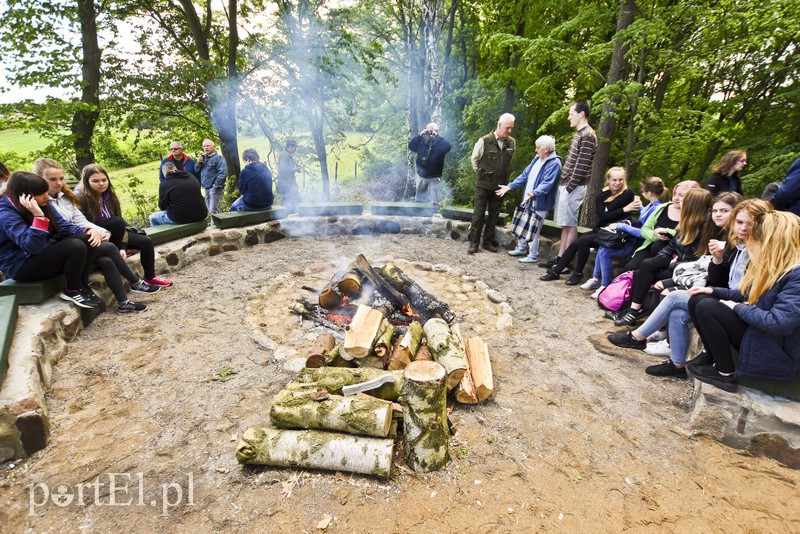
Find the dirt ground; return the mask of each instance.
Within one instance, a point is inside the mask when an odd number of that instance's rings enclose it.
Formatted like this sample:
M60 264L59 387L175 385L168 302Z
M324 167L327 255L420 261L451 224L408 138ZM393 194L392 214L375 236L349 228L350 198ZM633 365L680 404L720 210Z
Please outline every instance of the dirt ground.
M687 436L692 387L689 381L649 378L642 369L658 357L622 358L596 352L586 338L611 327L585 292L556 283L539 282L540 268L525 266L504 254L467 255L465 243L400 235L287 240L212 257L171 275L176 285L144 299L151 308L141 315L103 314L81 335L55 369L54 386L48 400L52 418L51 445L27 460L0 466L0 532L234 532L391 532L800 532L800 472L702 438ZM288 313L287 306L302 284L319 287L333 273L333 260L362 253L375 263L388 257L462 268L466 275L403 265L421 283L458 311L463 335L481 334L490 343L497 397L481 406L456 406L451 416L458 432L451 440L452 461L445 471L423 476L398 467L388 481L358 475L239 466L233 454L240 437L249 426L267 426L271 397L294 376L290 363L309 348L320 329ZM503 308L489 301L477 280L509 296L514 325L502 329Z

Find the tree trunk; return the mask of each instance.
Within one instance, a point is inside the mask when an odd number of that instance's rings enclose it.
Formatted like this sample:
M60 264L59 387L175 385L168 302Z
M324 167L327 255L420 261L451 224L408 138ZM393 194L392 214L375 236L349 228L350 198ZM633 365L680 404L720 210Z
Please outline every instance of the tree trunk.
M445 368L447 379L447 390L453 389L459 384L467 368L465 354L460 339L452 333L446 322L441 319L435 318L427 321L423 328L427 341L428 347L435 361Z
M95 162L92 142L94 131L100 112L100 101L99 97L101 73L102 52L99 46L96 21L97 15L94 0L78 0L78 14L81 31L82 55L81 73L82 79L81 105L73 116L71 130L74 137L73 147L75 151L77 168L78 172L85 166Z
M406 380L402 392L403 416L405 435L406 464L412 469L419 472L428 472L442 470L449 461L449 430L447 420L447 413L445 379L445 369L437 363L420 361L411 363L404 371Z
M236 459L243 464L298 468L307 468L358 473L388 478L391 471L394 443L392 439L369 438L318 431L307 431L279 430L251 427L244 434L237 448Z
M600 127L598 133L598 144L594 158L592 174L586 193L580 220L582 226L593 227L597 220L594 199L599 195L603 187L605 174L609 161L612 144L615 136L616 122L616 109L619 103L619 96L612 96L603 104ZM627 49L620 34L633 23L636 6L635 0L621 0L610 68L606 86L613 86L623 81L626 75L627 63L625 56Z
M376 437L386 437L390 427L392 412L391 402L380 400L372 400L355 397L346 397L330 394L326 391L320 399L315 395L313 388L303 389L283 389L275 396L270 412L270 420L275 427L289 429L308 429L329 430Z
M398 401L404 381L403 373L399 371L384 371L368 368L323 367L317 369L303 368L297 376L297 383L313 385L318 388L322 388L332 394L342 395L342 387L366 382L382 376L389 375L394 376L394 381L383 385L369 393L378 398L394 402Z

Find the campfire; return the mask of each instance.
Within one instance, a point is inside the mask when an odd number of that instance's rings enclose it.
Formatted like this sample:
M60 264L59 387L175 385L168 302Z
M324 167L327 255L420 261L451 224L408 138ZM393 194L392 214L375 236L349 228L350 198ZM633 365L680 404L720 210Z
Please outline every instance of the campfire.
M390 261L376 270L362 254L346 268L338 271L322 289L302 286L316 298L299 297L289 309L331 331L319 334L299 376L276 395L269 417L277 429L249 428L237 450L237 459L244 463L350 471L386 477L390 476L395 440L401 436L406 464L416 471L434 471L444 468L449 460L448 442L450 434L447 401L448 392L459 403L477 404L491 397L494 389L488 347L479 336L463 340L453 310Z

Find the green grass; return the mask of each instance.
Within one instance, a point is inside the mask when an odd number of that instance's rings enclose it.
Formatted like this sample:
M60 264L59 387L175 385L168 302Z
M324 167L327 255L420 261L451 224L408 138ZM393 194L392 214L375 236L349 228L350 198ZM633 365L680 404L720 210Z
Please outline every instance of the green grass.
M42 138L38 133L32 132L26 132L21 129L10 129L0 131L0 150L17 152L21 157L26 158L29 153L35 150L39 150L45 148L49 143L46 139Z

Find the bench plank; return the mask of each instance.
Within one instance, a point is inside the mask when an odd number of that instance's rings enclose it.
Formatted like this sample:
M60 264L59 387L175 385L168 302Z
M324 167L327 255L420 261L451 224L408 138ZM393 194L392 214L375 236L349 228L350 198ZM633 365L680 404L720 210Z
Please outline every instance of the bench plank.
M181 238L191 236L204 231L208 225L208 221L205 220L194 223L178 224L167 224L150 227L145 229L146 234L153 241L154 245L158 245Z
M344 203L326 202L324 203L303 203L298 205L298 209L299 215L303 217L314 216L328 216L351 215L362 215L364 207L361 203Z
M471 222L474 211L472 208L464 208L451 206L440 207L440 212L444 218L455 220ZM509 221L509 214L501 212L499 215L497 226L505 226Z
M391 216L403 216L426 217L430 217L437 212L437 207L428 203L406 202L373 202L370 206L371 213L374 215Z
M59 276L40 281L32 282L17 282L13 280L6 280L0 283L0 296L17 296L17 305L37 304L59 293L65 287L66 281L64 275Z
M0 297L0 385L1 387L8 368L8 357L13 339L18 317L17 299L15 295L6 296Z
M253 225L288 217L288 210L282 206L274 205L271 209L263 210L245 211L225 212L212 215L212 219L218 228L223 229Z

